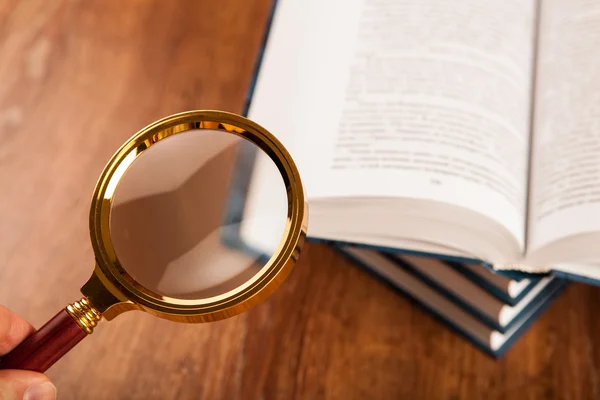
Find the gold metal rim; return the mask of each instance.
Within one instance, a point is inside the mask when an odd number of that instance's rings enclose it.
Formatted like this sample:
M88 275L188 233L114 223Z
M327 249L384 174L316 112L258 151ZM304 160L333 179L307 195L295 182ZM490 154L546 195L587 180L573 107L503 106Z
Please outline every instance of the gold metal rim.
M90 236L98 267L119 292L143 310L166 319L187 322L203 322L226 318L247 310L266 298L286 279L297 260L307 232L308 209L299 173L291 156L275 136L256 123L236 114L221 111L197 110L172 115L152 123L135 134L113 155L100 176L93 195L90 212ZM279 170L285 183L288 199L288 214L284 235L277 251L255 277L242 286L221 295L201 300L182 299L163 296L139 285L125 270L118 261L109 232L110 212L115 189L119 180L136 158L153 145L168 137L192 129L204 129L217 130L237 135L254 143L269 155Z

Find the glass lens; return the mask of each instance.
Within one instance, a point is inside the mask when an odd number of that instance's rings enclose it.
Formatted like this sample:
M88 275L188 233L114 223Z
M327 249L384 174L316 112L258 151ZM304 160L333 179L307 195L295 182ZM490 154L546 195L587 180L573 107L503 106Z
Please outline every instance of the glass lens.
M139 156L126 171L116 187L110 218L110 233L117 257L122 266L133 279L146 288L162 296L189 299L202 299L220 295L236 288L261 273L261 269L277 250L284 236L288 209L287 191L282 177L273 161L258 146L247 140L226 132L201 129L188 131L168 137L154 144Z

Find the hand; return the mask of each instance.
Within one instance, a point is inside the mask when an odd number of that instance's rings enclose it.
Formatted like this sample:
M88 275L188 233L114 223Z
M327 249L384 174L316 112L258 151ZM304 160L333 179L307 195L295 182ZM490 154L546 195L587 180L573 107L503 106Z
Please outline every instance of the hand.
M0 400L52 400L56 399L56 389L49 379L43 374L36 372L21 370L0 370ZM0 358L9 352L35 330L29 323L19 316L4 307L0 305Z

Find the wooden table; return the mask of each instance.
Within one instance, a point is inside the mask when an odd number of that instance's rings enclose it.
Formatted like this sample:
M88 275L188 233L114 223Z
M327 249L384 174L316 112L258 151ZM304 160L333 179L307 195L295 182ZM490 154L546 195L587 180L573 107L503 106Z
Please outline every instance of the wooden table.
M210 108L241 112L270 5L270 0L171 1L81 1L3 0L0 5L0 301L39 326L63 306L79 298L79 289L92 270L93 260L88 233L88 208L95 182L109 156L135 131L160 117L187 109ZM267 302L245 314L218 323L189 326L160 320L139 312L126 313L110 323L101 323L94 333L47 372L57 385L60 399L417 399L600 398L600 319L595 308L600 302L600 290L574 283L499 362L490 359L407 300L399 296L322 245L309 245L289 280Z

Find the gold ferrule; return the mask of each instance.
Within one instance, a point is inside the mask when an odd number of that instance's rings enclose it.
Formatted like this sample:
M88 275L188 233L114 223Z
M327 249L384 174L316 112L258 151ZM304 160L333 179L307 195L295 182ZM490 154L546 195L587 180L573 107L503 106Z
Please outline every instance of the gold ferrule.
M85 297L80 300L71 304L66 307L66 311L87 334L91 334L101 317L101 314Z

